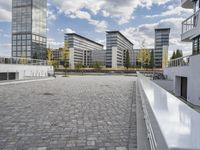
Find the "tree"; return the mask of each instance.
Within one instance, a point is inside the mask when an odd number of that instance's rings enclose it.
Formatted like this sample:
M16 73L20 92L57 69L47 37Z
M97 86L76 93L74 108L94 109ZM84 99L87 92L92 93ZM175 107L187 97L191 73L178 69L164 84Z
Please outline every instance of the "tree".
M173 60L171 59L175 59L176 55L176 52L174 50L173 53L170 59Z
M150 68L154 68L154 50L152 50L150 56L151 54L150 59L149 66Z
M182 57L183 57L183 55L182 50L177 49L176 51L173 51L173 53L170 59L173 60L171 59L176 59Z
M55 60L53 60L51 65L56 69L59 67L59 62Z
M83 63L78 62L80 63L76 63L75 65L75 69L79 70L83 67L82 64Z
M102 63L99 61L97 61L95 62L93 67L97 70L101 70L102 66Z
M182 50L177 49L176 51L175 58L179 58L183 56Z
M144 41L143 40L142 46L137 56L137 63L138 61L141 65L141 68L148 65L150 61L150 54L148 50L149 49L146 49L144 45Z
M21 56L19 60L19 64L27 64L27 61L26 57L25 52L21 52Z
M67 73L67 69L69 66L69 50L67 41L65 41L63 50L61 55L62 55L63 66L65 69L65 77Z
M50 48L48 48L47 51L47 61L48 65L52 65L53 63L53 50Z
M129 69L131 65L130 63L130 59L129 52L127 49L126 51L125 63L124 66L128 69Z

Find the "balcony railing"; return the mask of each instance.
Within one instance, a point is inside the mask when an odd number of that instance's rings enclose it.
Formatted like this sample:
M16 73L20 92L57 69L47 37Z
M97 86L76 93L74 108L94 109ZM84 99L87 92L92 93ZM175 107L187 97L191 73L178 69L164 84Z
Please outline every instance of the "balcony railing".
M198 10L198 11L184 21L182 23L182 34L191 30L197 26L199 14L200 10Z
M168 67L177 67L184 66L188 66L190 61L190 56L192 55L189 55L175 59L170 60L168 63Z
M39 65L44 66L48 65L46 60L33 59L29 58L12 57L11 57L0 57L0 64L14 64L29 65Z

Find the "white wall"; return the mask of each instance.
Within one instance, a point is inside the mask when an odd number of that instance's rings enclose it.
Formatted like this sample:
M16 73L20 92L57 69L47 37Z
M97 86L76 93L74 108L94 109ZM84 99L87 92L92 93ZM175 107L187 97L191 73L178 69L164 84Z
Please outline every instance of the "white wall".
M75 68L74 59L74 48L69 48L69 61L70 69L74 69Z
M200 105L200 55L190 56L190 61L189 66L177 67L165 68L164 70L164 74L167 75L168 78L174 81L174 90L173 88L174 94L175 92L178 97L180 94L180 90L179 92L180 86L180 81L177 80L179 79L175 77L180 76L189 78L188 79L188 96L187 100L192 103L196 105Z
M118 67L117 64L117 47L112 47L112 68L117 68Z
M47 66L31 65L13 64L0 64L0 72L15 72L19 75L17 75L19 80L24 79L26 77L47 77L49 72L51 75L54 71L53 66Z

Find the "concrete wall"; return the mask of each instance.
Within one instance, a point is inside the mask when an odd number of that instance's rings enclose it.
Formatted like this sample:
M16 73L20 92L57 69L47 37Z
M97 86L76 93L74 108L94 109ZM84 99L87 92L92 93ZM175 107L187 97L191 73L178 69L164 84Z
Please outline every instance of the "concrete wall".
M174 80L173 81L173 92L178 96L180 96L180 78L178 77L187 77L188 79L188 95L187 100L192 103L196 105L200 105L200 63L200 55L190 56L190 61L189 66L178 67L174 67L166 68L164 70L164 74L167 75L168 79Z
M112 47L112 68L117 68L118 67L117 64L117 51L118 51L117 47Z
M17 75L17 79L21 80L27 77L47 77L49 72L51 75L54 71L53 66L47 66L31 65L22 65L16 64L18 65L14 64L0 64L0 72L16 72Z
M75 68L74 59L74 48L69 48L69 61L70 69L74 69Z

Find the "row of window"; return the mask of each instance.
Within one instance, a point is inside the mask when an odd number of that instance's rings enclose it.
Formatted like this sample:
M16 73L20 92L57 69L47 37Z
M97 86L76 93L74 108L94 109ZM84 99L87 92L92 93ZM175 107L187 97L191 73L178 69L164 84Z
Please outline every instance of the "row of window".
M27 43L30 39L31 41L31 34L21 34L23 35L19 34L21 35L12 35L12 39L13 41L17 41L21 42L18 40L23 40L21 41L26 40L27 40ZM35 35L32 35L32 40L34 41L38 41L44 43L46 43L46 38L44 37L39 36Z
M193 54L196 55L194 54L199 54L200 52L200 36L196 38L193 40Z

